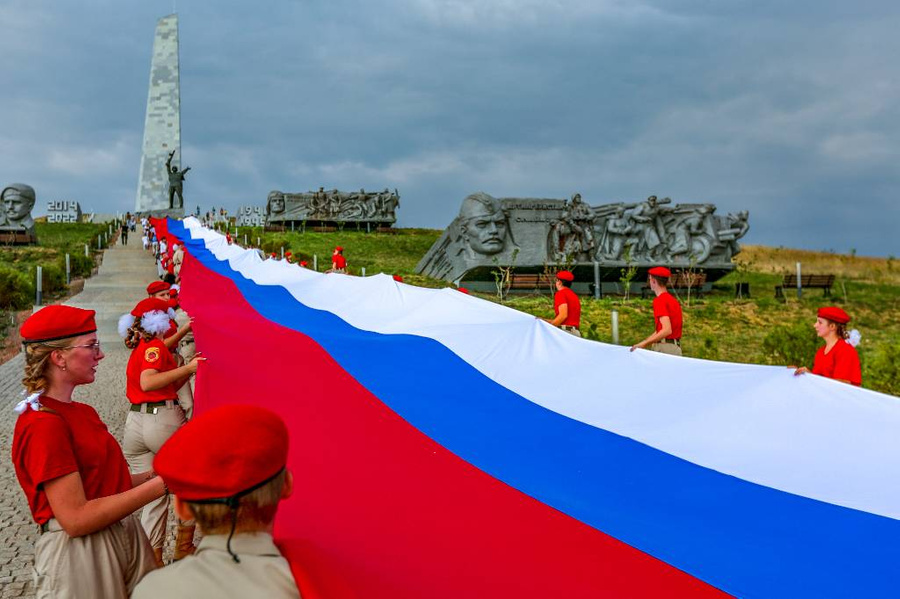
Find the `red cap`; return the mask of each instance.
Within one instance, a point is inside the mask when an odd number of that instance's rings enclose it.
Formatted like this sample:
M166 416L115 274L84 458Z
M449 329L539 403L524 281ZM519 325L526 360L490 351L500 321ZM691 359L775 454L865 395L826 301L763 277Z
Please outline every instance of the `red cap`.
M394 274L393 276L393 280L399 282L403 282L403 277L400 275Z
M152 295L165 290L169 290L171 286L169 283L162 281L154 281L148 285L146 290L148 295Z
M158 311L167 312L170 306L168 301L159 298L149 297L139 302L131 312L131 316L140 317L149 312L154 311Z
M271 253L271 258L276 258L276 253L272 252L274 253Z
M671 272L668 268L660 266L650 268L649 273L650 275L662 277L671 277Z
M21 326L20 333L24 343L48 342L88 334L96 331L95 311L63 305L50 305L31 315Z
M341 246L336 246L335 249L335 251L341 252L345 249Z
M280 416L264 408L244 405L226 405L202 413L177 430L158 452L153 462L153 468L163 479L171 492L185 501L229 498L264 482L278 474L286 466L288 447L288 430Z
M470 293L468 289L463 287L459 287L456 289L460 292L468 295Z
M833 306L823 307L818 310L818 316L839 324L847 324L851 319L849 315L841 308Z
M307 261L301 261L299 264L300 266L305 267L309 264L308 263Z
M564 270L557 272L556 277L561 280L570 282L574 281L574 274L567 270Z
M292 256L292 253L290 251L286 251L288 252L285 252L285 256L288 257Z

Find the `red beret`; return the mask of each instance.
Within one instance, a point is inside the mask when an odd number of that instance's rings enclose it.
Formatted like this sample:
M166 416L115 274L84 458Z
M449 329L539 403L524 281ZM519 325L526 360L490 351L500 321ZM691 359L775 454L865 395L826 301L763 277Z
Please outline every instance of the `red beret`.
M574 274L567 270L564 270L557 272L556 277L561 280L570 282L574 281Z
M141 317L145 314L152 311L158 311L167 312L169 308L169 302L159 298L149 297L140 301L131 312L131 315L137 317Z
M463 287L461 287L457 288L458 291L465 294L470 294L470 293L468 289Z
M335 251L341 252L345 249L341 246L336 246L335 249Z
M299 264L300 266L305 267L309 264L308 263L307 261L301 261Z
M171 286L169 283L162 281L154 281L148 285L146 290L148 295L152 295L161 291L169 290Z
M153 462L153 469L161 476L172 493L184 500L204 500L229 498L264 482L278 474L286 466L288 447L288 430L280 416L264 408L244 405L225 405L198 415L175 432L158 452Z
M285 252L285 256L292 256L292 253L290 251L286 251L288 252Z
M818 310L818 316L840 324L847 324L851 319L849 315L842 309L834 306L823 307Z
M403 282L403 277L400 275L394 274L393 276L393 280L399 282Z
M275 258L276 256L276 252L275 254L274 252L270 254L271 258Z
M20 333L24 343L33 343L54 341L78 336L94 332L98 329L95 323L95 311L63 305L50 305L31 315L21 326Z
M650 269L649 274L654 276L670 278L671 276L671 272L667 267L658 266Z

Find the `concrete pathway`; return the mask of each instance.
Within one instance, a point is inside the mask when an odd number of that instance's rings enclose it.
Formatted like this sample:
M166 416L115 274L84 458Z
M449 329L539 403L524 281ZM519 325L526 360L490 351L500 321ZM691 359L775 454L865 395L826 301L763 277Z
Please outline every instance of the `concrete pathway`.
M73 399L93 405L113 434L121 441L128 404L125 394L125 369L130 352L124 345L116 330L118 318L133 308L137 301L144 297L146 284L158 278L151 255L142 249L139 234L132 234L128 246L116 245L106 251L98 274L87 280L83 291L65 302L70 305L96 310L99 335L105 358L100 364L97 378L92 385L77 388ZM12 433L17 415L11 409L21 398L21 381L24 362L22 353L0 366L0 498L0 597L33 597L32 574L33 550L38 528L33 522L10 460ZM171 539L168 543L171 552Z

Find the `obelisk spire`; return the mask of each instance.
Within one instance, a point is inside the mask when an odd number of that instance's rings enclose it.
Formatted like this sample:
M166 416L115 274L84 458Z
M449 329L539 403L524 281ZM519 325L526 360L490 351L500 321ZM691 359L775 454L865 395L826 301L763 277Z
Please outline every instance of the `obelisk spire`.
M140 213L168 209L168 179L165 165L169 152L176 151L172 165L181 166L180 100L178 22L176 13L159 19L156 28L153 49L139 178L135 206L135 211Z

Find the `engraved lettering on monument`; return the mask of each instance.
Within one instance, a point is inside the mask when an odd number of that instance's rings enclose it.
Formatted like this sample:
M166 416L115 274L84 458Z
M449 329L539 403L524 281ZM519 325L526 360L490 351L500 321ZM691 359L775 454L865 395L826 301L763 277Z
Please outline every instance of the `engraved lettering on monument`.
M260 227L264 225L266 216L265 209L259 206L249 206L245 205L238 208L236 219L236 225L244 227Z
M47 223L76 223L81 222L82 214L80 204L76 201L50 201L48 204Z
M416 267L418 273L455 282L469 276L484 278L490 277L490 268L498 266L514 266L524 271L540 272L545 265L568 264L583 265L583 272L593 280L592 265L595 260L600 263L604 279L617 280L619 268L631 264L643 267L664 264L677 268L697 267L706 270L709 282L733 269L731 259L741 250L737 241L749 231L749 214L745 211L723 217L716 215L714 204L672 204L672 199L649 196L645 201L589 206L577 192L568 200L517 198L495 198L481 191L465 198L458 215ZM510 246L519 250L514 261Z

